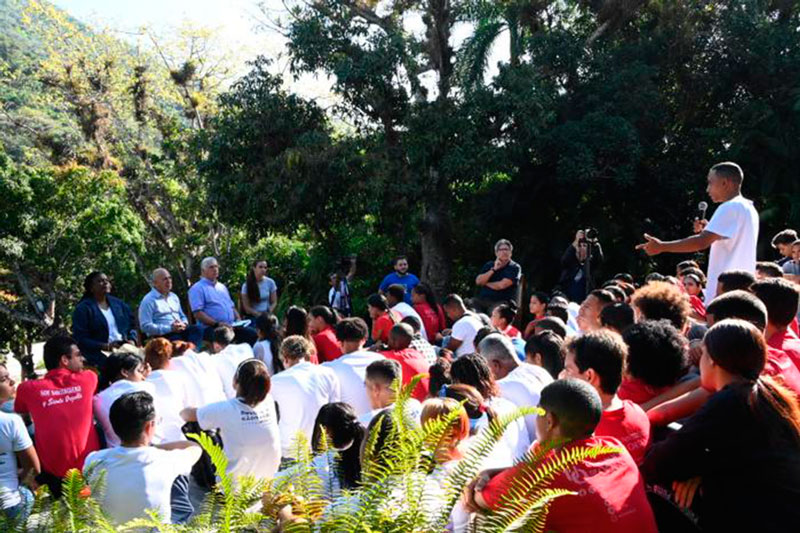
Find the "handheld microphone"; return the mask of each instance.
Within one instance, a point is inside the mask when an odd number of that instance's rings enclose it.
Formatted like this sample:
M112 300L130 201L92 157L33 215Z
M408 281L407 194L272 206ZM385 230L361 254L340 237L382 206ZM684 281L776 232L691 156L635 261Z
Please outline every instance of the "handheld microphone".
M700 220L704 220L706 216L706 212L708 208L708 203L704 201L700 201L702 202L699 202L697 207L698 211L698 219Z

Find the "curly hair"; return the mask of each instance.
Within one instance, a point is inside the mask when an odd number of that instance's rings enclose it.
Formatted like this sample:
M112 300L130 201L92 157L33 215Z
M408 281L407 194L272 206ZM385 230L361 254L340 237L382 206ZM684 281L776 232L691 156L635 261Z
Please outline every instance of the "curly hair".
M631 305L637 308L646 320L669 320L673 326L679 330L683 329L687 323L691 308L687 296L671 283L660 281L655 281L646 284L634 293L631 300Z
M149 341L145 347L145 360L153 370L158 370L164 368L172 356L173 352L173 343L162 337L158 337Z
M668 320L648 320L633 325L624 332L623 338L628 347L626 365L627 373L653 387L663 387L672 385L686 372L688 351L686 338Z

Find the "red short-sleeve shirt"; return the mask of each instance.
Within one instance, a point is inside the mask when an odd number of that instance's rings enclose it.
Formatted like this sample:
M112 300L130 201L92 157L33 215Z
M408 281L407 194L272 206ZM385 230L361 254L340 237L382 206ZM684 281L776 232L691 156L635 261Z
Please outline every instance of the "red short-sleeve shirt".
M395 350L379 352L385 357L396 361L401 364L402 374L402 384L405 386L411 381L414 376L421 373L428 374L429 366L423 354L416 350L411 348L407 348L403 350ZM429 389L429 378L427 377L422 379L412 393L412 397L422 402L426 399Z
M376 318L373 323L372 334L373 340L388 343L389 333L392 327L402 319L393 311L389 311Z
M17 413L30 413L36 428L36 441L35 446L44 471L59 477L64 477L67 471L72 468L82 469L86 456L91 452L99 449L99 438L93 426L92 403L98 380L97 375L91 371L73 372L67 369L60 368L50 371L42 378L21 383L18 388L14 408Z
M643 409L637 404L628 400L622 400L622 408L603 412L601 419L595 430L595 435L601 437L614 437L622 443L631 455L637 464L641 464L650 442L650 434L651 426L649 418Z
M316 348L319 362L333 361L342 355L342 350L336 338L335 332L332 327L328 326L326 329L312 336L312 339Z

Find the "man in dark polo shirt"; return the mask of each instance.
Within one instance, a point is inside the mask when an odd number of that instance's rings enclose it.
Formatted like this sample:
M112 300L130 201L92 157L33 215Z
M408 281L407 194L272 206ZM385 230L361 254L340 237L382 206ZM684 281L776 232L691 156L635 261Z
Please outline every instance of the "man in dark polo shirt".
M515 300L517 289L521 276L521 266L512 260L513 245L507 239L501 239L495 244L494 248L496 259L483 265L480 273L476 278L476 285L481 288L477 298L473 299L473 304L478 311L490 312L493 307L500 303Z

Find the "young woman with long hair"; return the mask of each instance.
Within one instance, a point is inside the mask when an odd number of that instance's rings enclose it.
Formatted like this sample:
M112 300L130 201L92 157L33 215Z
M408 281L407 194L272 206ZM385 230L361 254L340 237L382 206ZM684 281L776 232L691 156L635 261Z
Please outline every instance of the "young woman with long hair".
M251 264L245 282L242 286L241 291L241 297L242 309L244 316L254 318L273 311L277 305L277 286L274 280L267 276L268 265L266 260L258 259Z

